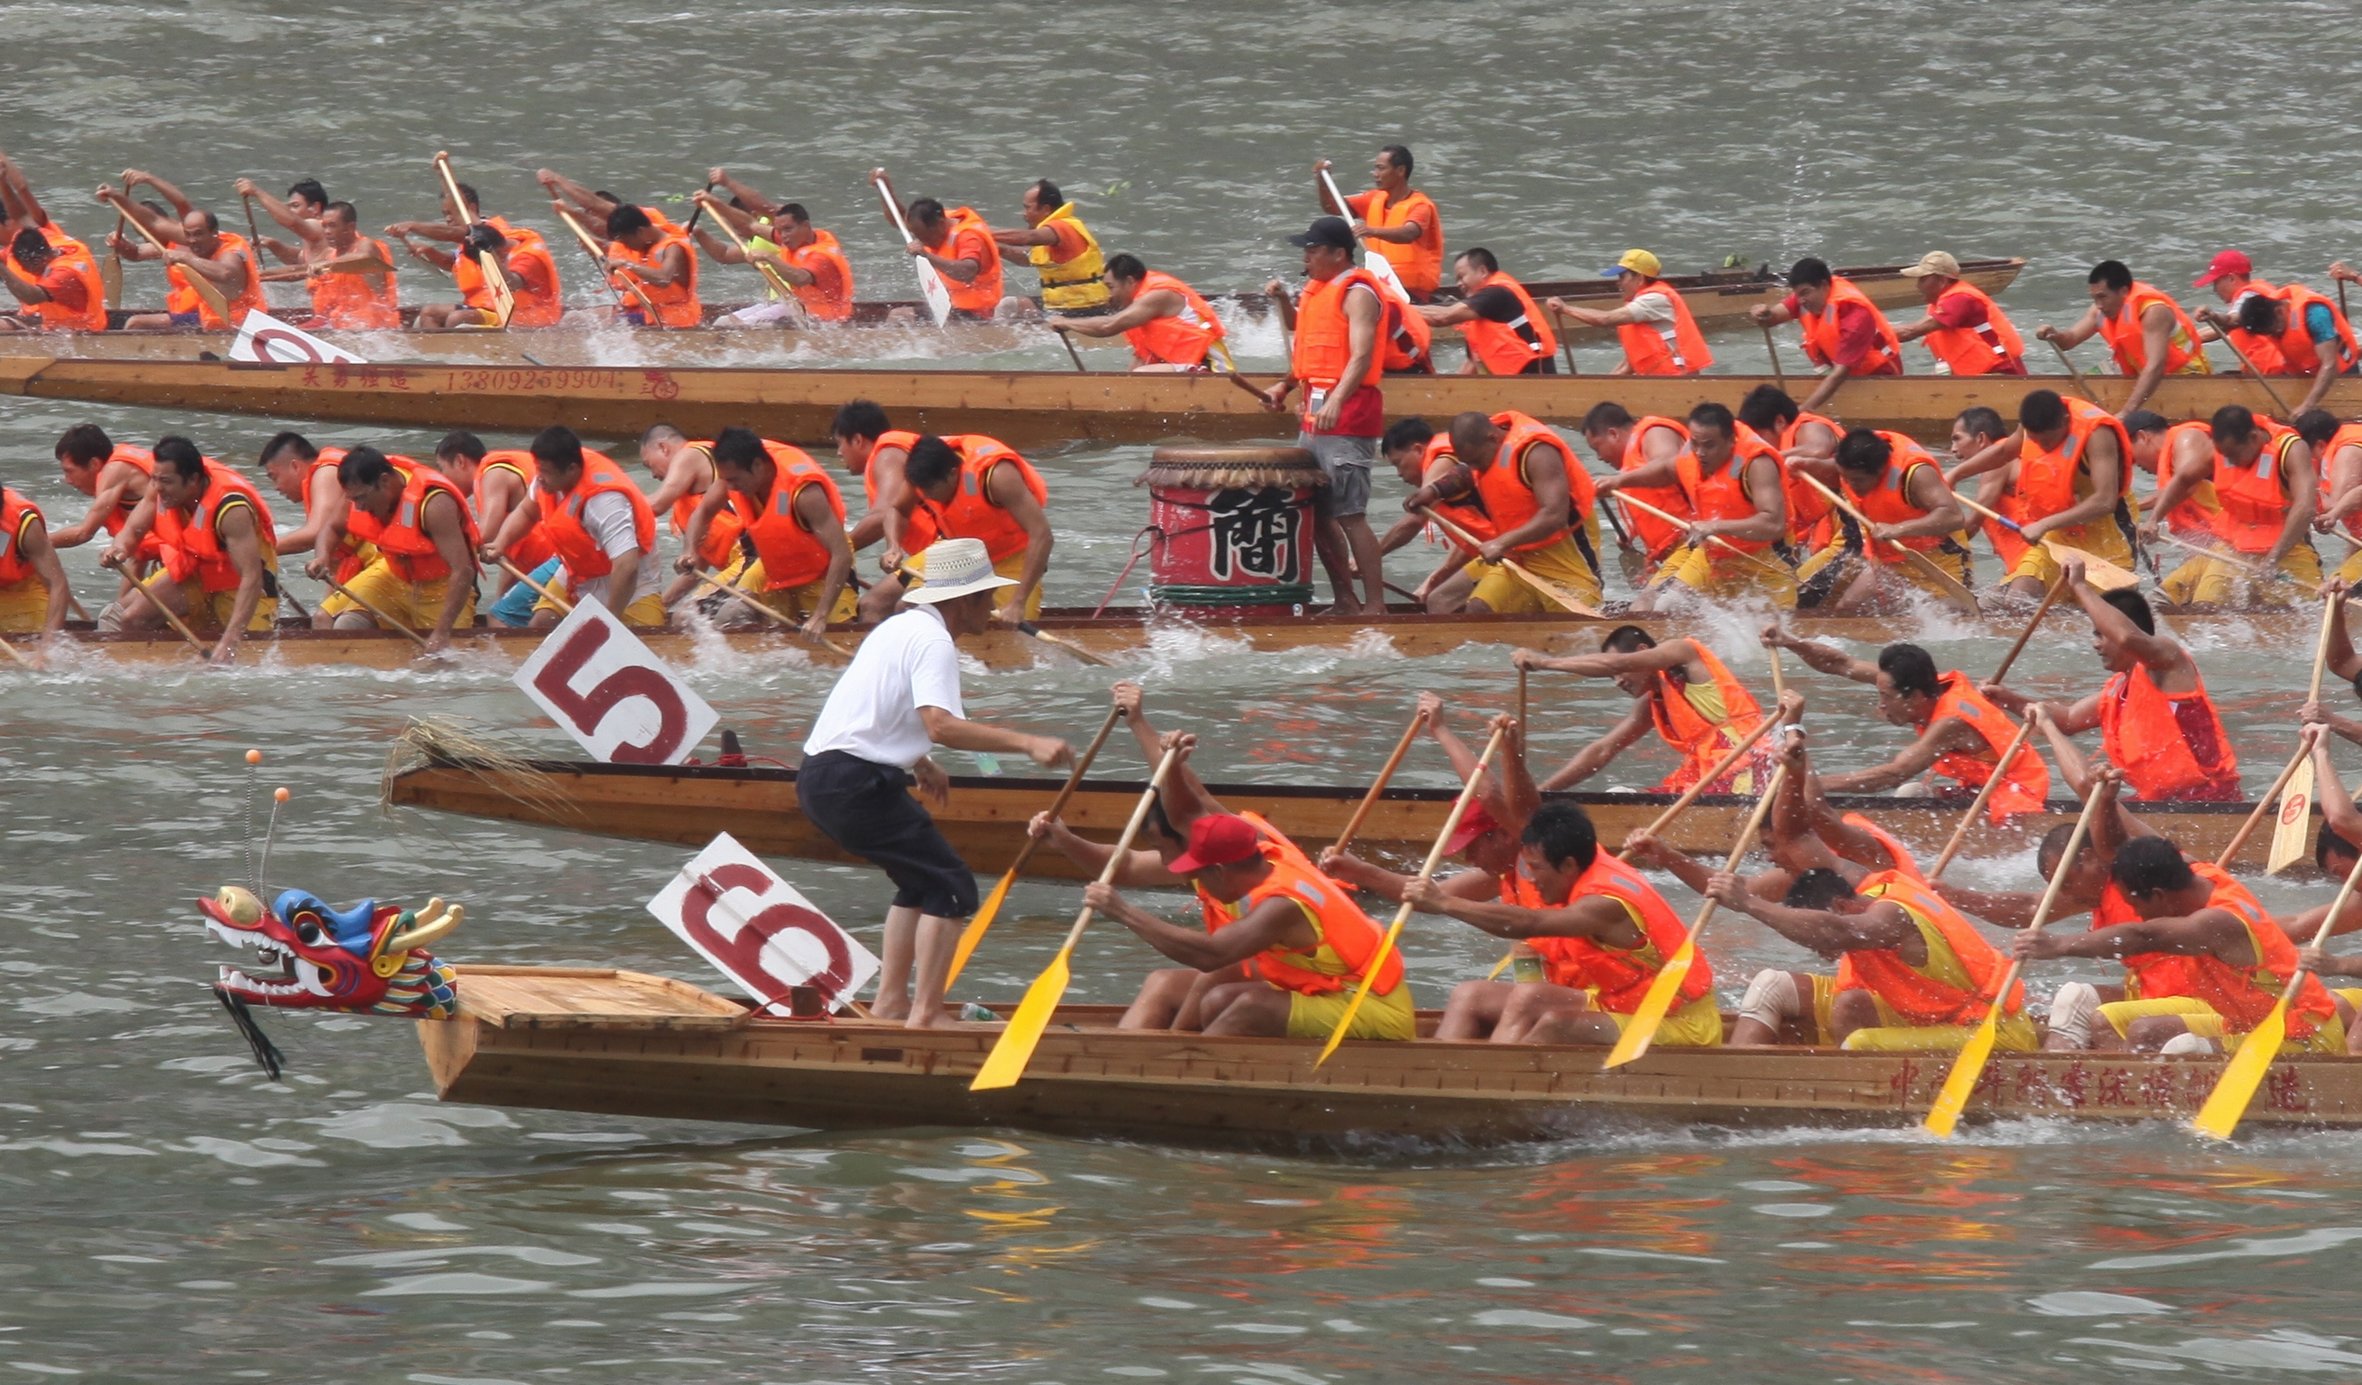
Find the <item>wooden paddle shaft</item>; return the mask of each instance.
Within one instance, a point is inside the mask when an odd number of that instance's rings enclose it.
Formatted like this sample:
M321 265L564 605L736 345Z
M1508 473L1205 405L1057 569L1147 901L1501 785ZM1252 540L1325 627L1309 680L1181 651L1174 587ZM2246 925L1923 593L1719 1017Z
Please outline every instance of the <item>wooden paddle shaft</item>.
M1081 359L1070 333L1053 329L1054 333L1063 345L1078 373L1087 373L1087 368Z
M537 581L530 575L517 567L503 556L498 564L515 579L524 583L543 599L549 602L563 614L570 614L573 608L572 602L558 596L548 587Z
M2317 702L2320 696L2331 639L2335 632L2339 611L2339 603L2334 593L2323 597L2324 612L2312 667L2308 701Z
M1872 521L1838 491L1832 490L1806 470L1794 467L1793 472L1863 528L1864 541L1881 544L1898 553L1914 567L1931 574L1943 584L1947 597L1964 598L1972 612L1976 606L1975 598L1951 575L1921 552L1897 541L1873 539L1867 532Z
M733 245L745 255L748 263L789 303L800 307L800 301L794 297L794 289L768 262L757 260L747 241L737 230L727 217L716 213L716 223ZM701 214L705 204L700 201L698 210Z
M2087 574L2094 580L2094 585L2110 582L2119 587L2138 585L2140 576L2103 557L2085 550L2069 548L2056 539L2046 536L2037 541L2057 560L2060 550L2073 552L2085 562ZM1956 491L1954 496L1959 502L1983 517L2022 535L2024 526L1975 500Z
M1350 846L1370 812L1404 759L1426 721L1425 711L1415 712L1372 785L1364 796L1333 845L1333 849L1342 852ZM1522 690L1524 673L1520 671L1520 685Z
M1602 613L1583 602L1560 584L1535 574L1514 559L1505 554L1499 561L1501 565L1543 594L1574 614L1588 618L1602 618ZM1482 542L1464 528L1431 507L1421 505L1417 512L1472 549L1481 549Z
M721 581L708 572L700 571L695 575L700 583L738 601L769 621L780 626L801 637L810 639L849 659L853 653L823 636L813 636L804 630L802 625L759 601L741 589Z
M2160 531L2156 537L2162 543L2211 560L2255 577L2283 581L2318 595L2321 589L2306 583L2277 568L2267 568L2248 559L2184 540L2176 536Z
M2066 578L2063 572L2049 586L2035 612L2021 631L1989 682L2001 683L2028 643L2033 634L2065 589Z
M1775 379L1784 392L1786 385L1786 380L1780 354L1776 344L1772 326L1766 322L1760 325Z
M428 642L425 637L408 625L396 619L366 598L354 592L332 576L322 581L334 593L352 602L385 627L399 632L424 649Z
M2050 344L2071 376L2078 390L2090 403L2099 404L2100 400L2083 373L2066 348L2055 340L2050 340Z
M20 666L29 669L35 667L34 660L16 646L14 642L4 637L0 637L0 648L5 648L10 657Z
M2094 784L2087 793L2081 812L2067 842L2061 857L2054 867L2028 928L2028 932L2038 932L2046 926L2089 831L2099 799L2099 785ZM2005 1004L2007 996L2022 970L2022 960L2014 958L1998 985L1992 1004L1997 1008Z
M1644 835L1657 836L1706 792L1709 785L1721 779L1765 736L1782 723L1776 714L1765 717L1754 730L1729 750L1709 771L1686 790L1644 829Z
M652 302L641 286L628 276L623 276L623 281L619 286L616 274L609 269L606 255L599 247L594 237L569 210L559 206L555 211L599 272L602 280L608 286L618 308L624 308L626 289L638 301L650 327L663 327Z
M219 288L201 274L192 269L183 271L185 279L194 292L227 321L228 299ZM119 211L119 222L127 224L141 235L161 256L171 249L138 218ZM259 256L259 248L249 252ZM259 260L255 265L259 273Z
M1121 707L1111 706L1101 726L1078 759L1046 811L1051 819L1056 820L1077 789L1122 714ZM1012 876L1020 874L1040 844L1040 839L1029 834L1007 873Z
M1965 841L1966 836L1982 813L1999 784L2003 782L2008 766L2028 739L2035 726L2034 718L2029 716L2021 724L1953 832L1928 875L1930 881L1937 879L1954 859Z
M2225 328L2219 332L2218 340L2231 351L2246 372L2264 391L2271 400L2279 417L2292 418L2292 411L2273 385L2267 376L2257 370L2250 359L2231 336L2231 329Z
M1747 818L1740 834L1724 862L1723 873L1734 872L1751 849L1764 821L1783 787L1788 767L1784 762L1776 768L1770 781ZM1698 936L1718 910L1720 902L1709 897L1690 926L1685 945L1694 953Z
M513 291L508 284L505 267L488 251L468 251L464 245L458 253L473 253L483 276L486 291L500 309L501 320L498 325L505 328L509 314L513 312ZM456 215L460 220L463 237L467 227L467 205L447 157L439 153L434 162Z
M2313 751L2315 740L2314 728L2308 726L2300 735L2297 751L2278 774L2270 787L2257 801L2255 806L2218 856L2214 864L2227 870L2239 852L2252 836L2274 801Z
M147 581L125 569L124 574L138 591L157 609L177 632L203 657L210 657L210 650L178 614L152 589Z
M1097 877L1097 884L1112 884L1130 850L1180 751L1177 746L1167 750L1157 766L1150 783L1140 797L1108 860ZM1094 910L1087 904L1080 911L1062 946L1062 953L1071 953L1093 916Z
M1683 530L1690 526L1691 521L1686 521L1645 501L1630 496L1621 490L1612 493L1617 500ZM1734 543L1720 535L1710 535L1708 541L1766 570L1785 575L1789 570L1776 563L1739 547Z

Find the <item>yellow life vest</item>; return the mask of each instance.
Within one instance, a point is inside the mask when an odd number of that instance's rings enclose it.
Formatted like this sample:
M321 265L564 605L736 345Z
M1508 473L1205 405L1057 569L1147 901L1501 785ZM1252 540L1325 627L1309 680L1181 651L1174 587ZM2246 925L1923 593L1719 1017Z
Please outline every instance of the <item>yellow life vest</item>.
M1062 263L1051 261L1053 246L1037 245L1030 248L1027 259L1038 270L1044 309L1051 311L1078 311L1106 306L1111 298L1103 277L1104 262L1100 245L1091 231L1075 216L1073 203L1067 201L1045 218L1044 222L1065 221L1085 242L1082 253Z

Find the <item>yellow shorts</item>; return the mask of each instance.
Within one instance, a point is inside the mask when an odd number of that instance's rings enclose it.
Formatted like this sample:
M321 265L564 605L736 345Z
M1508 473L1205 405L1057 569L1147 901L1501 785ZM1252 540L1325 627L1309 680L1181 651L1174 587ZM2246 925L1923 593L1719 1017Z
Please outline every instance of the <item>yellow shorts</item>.
M1359 1008L1345 1037L1354 1039L1409 1040L1416 1037L1416 1013L1409 986L1406 981L1384 996L1373 991ZM1287 1037L1326 1040L1350 1002L1354 988L1348 988L1322 995L1291 993Z
M1795 573L1772 551L1758 555L1769 568L1715 545L1699 546L1684 544L1668 554L1650 585L1657 588L1678 584L1703 597L1722 600L1761 596L1778 610L1794 610L1798 588Z
M27 633L40 631L46 622L50 589L37 577L29 577L19 583L0 587L0 633Z
M2300 544L2283 557L2278 569L2305 586L2268 579L2257 580L2245 571L2210 556L2193 556L2165 576L2160 584L2168 598L2177 604L2234 605L2286 608L2309 602L2312 598L2307 588L2318 586L2322 579L2318 553L2308 544ZM2261 556L2242 557L2252 565Z
M2120 1038L2126 1038L2132 1021L2147 1017L2172 1016L2179 1018L2191 1034L2218 1042L2228 1051L2236 1051L2246 1034L2226 1034L2224 1018L2201 999L2177 996L2103 1003L2098 1011ZM2283 1043L2283 1052L2341 1054L2347 1049L2343 1022L2333 1016L2304 1038Z
M1849 1051L1892 1052L1957 1052L1977 1030L1977 1025L1912 1025L1875 992L1870 993L1879 1017L1879 1025L1858 1029L1847 1035L1840 1046ZM2040 1048L2039 1032L2030 1017L2004 1015L1996 1027L1995 1048L2000 1051L2033 1052ZM1825 1047L1836 1043L1831 1015L1837 993L1834 976L1814 975L1814 1015L1819 1043Z
M1461 570L1476 583L1469 599L1483 602L1490 611L1501 614L1531 614L1561 611L1565 608L1504 565L1473 560ZM1512 555L1515 561L1538 577L1566 587L1584 604L1597 607L1603 597L1600 575L1592 570L1570 538L1537 550Z
M2340 580L2351 584L2362 581L2362 546L2351 551L2334 574Z
M793 587L765 590L766 572L761 560L757 559L741 567L733 585L767 608L792 620L801 621L815 612L826 578ZM828 616L831 623L850 621L856 615L856 601L851 584L846 582Z
M186 606L185 619L192 628L201 633L218 633L224 630L235 607L238 595L236 588L208 594L195 578L178 584ZM267 594L260 597L246 627L247 633L266 632L272 629L276 621L278 598Z
M992 564L996 574L1014 581L1022 581L1028 551L1021 550ZM913 578L906 583L906 590L923 584L924 557L922 553L906 556L902 566ZM1038 586L1028 599L1024 613L1028 620L1038 617L1042 606L1043 592ZM994 603L996 609L1007 606L1017 588L1005 587L995 590Z
M660 593L650 593L633 600L620 616L626 625L649 627L666 625L668 616ZM570 597L570 590L564 577L560 575L547 584L552 593L562 598ZM547 599L536 599L533 609L536 614L545 612L562 617L565 613Z
M1826 581L1828 599L1834 599L1859 578L1867 562L1863 555L1838 541L1809 555L1797 568L1796 576L1799 587L1810 587L1815 578L1833 566L1836 570ZM1922 568L1896 557L1892 562L1877 563L1882 572L1935 595L1947 595ZM1970 582L1969 562L1967 553L1939 549L1921 552L1934 566L1965 586Z
M1709 992L1665 1015L1652 1039L1652 1047L1717 1047L1725 1041L1723 1019L1715 996ZM1616 1025L1619 1035L1628 1027L1633 1016L1606 1010L1598 1010Z
M2090 523L2058 530L2046 536L2066 547L2082 551L2129 569L2136 561L2122 529L2109 517ZM2029 544L2004 581L2031 579L2046 588L2060 575L2060 569L2042 543Z
M450 586L450 577L415 583L399 578L384 559L378 557L342 586L381 613L421 634L432 630L439 618ZM364 607L340 593L332 593L319 603L319 611L332 616L353 612L370 615ZM464 629L474 625L476 599L472 587L453 628Z

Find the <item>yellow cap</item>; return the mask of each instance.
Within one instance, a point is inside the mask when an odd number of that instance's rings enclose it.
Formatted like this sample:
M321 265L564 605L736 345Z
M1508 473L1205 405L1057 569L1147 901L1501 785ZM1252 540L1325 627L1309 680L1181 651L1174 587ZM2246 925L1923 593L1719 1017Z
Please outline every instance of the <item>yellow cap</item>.
M1628 270L1649 278L1658 277L1661 272L1661 265L1657 256L1643 249L1628 249L1606 273L1609 278L1620 272Z

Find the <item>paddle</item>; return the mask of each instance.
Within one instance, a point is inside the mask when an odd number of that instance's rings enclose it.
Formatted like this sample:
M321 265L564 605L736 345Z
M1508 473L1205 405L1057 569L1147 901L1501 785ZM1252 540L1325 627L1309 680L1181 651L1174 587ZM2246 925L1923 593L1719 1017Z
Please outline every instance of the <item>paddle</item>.
M1414 907L1406 898L1362 969L1361 981L1334 1026L1315 1063L1316 1068L1325 1063L1343 1040ZM1450 840L1480 788L1485 775L1506 734L1506 728L1496 729L1458 796L1415 879L1429 881L1440 864Z
M1602 613L1585 603L1570 589L1559 583L1536 574L1506 554L1498 562L1542 594L1575 615L1595 619L1604 619ZM1422 506L1415 511L1473 550L1481 548L1482 542L1464 528L1430 507Z
M2257 370L2250 359L2231 336L2233 328L2228 317L2219 313L2209 313L2218 328L2218 340L2229 349L2251 379L2260 386L2271 400L2279 417L2290 418L2293 412L2271 383L2269 377Z
M122 295L123 268L120 253L110 242L107 258L100 267L105 308L111 312L120 308ZM119 239L128 219L119 213L115 236Z
M826 637L810 635L800 623L767 606L739 588L722 582L709 573L701 571L695 575L701 584L736 600L770 622L783 627L797 635L810 640L849 660L853 655L853 651Z
M1032 620L1021 620L1015 623L1015 628L1033 639L1062 650L1086 664L1099 667L1114 667L1113 661L1098 655L1073 640L1044 631Z
M2049 344L2053 347L2072 378L2078 390L2090 403L2099 404L2100 400L2087 379L2066 348L2054 339L2050 339Z
M1020 1079L1049 1021L1071 981L1071 954L1095 912L1089 905L1083 906L1057 954L1029 987L971 1083L970 1091L996 1090L1012 1086ZM1180 752L1178 745L1165 752L1098 878L1101 884L1112 884Z
M1619 514L1617 503L1622 498L1619 494L1613 492L1598 501L1598 511L1605 516L1618 541L1618 566L1629 583L1637 586L1641 584L1648 567L1647 554L1637 546Z
M2013 959L2001 979L1984 1018L1959 1053L1923 1124L1925 1129L1941 1138L1951 1136L1996 1043L1998 1023L2007 999L2022 970L2022 959ZM2085 840L2101 796L2101 784L2094 782L2085 796L2077 822L2048 882L2029 928L2039 932L2046 924Z
M925 259L913 256L912 261L916 271L921 294L936 324L940 326L946 322L952 310L949 291L936 267ZM910 232L902 211L889 192L885 178L881 175L872 180L891 221L907 243L915 239Z
M32 657L20 649L11 641L0 637L0 648L4 648L13 661L29 671L37 669L38 666Z
M350 589L332 577L321 579L332 592L352 602L377 621L380 625L403 634L423 650L429 644L425 637L408 625L398 620L364 597Z
M801 300L796 297L794 288L769 261L758 260L745 239L727 217L717 213L715 219L724 234L770 285L782 301L800 309ZM702 197L698 200L698 211L702 213L706 203Z
M1767 349L1773 373L1780 388L1785 391L1787 383L1772 327L1767 323L1759 323Z
M131 583L202 658L210 658L210 650L181 617L157 595L148 582L126 568L122 569L123 574Z
M1661 967L1603 1063L1603 1070L1610 1070L1634 1062L1648 1051L1676 993L1695 963L1697 937L1718 911L1719 902L1709 897L1691 923L1683 943ZM1724 864L1724 872L1735 871L1752 846L1784 782L1788 765L1780 763L1745 823Z
M220 289L204 276L192 269L180 269L182 279L202 302L224 323L229 323L229 303ZM119 215L119 218L133 229L163 256L169 252L169 248L138 218Z
M2310 751L2310 738L2301 731L2296 756L2292 761L2293 774L2283 774L2283 784L2274 785L2280 803L2267 859L2266 874L2277 874L2307 856L2309 818L2315 789L2314 763ZM2318 702L2329 648L2339 610L2337 601L2325 598L2323 618L2312 671L2308 702Z
M2263 794L2216 859L2215 865L2226 869L2251 837L2275 798L2279 797L2302 763L2308 769L2317 729L2308 725L2300 734L2299 749L2279 773L2268 790ZM2306 791L2309 809L2311 777L2308 773ZM2276 825L2275 847L2278 843L2279 831ZM2298 815L2300 824L2306 821L2305 815Z
M626 290L638 300L645 325L659 328L663 325L654 305L641 286L629 275L618 275L595 239L570 210L553 204L553 209L594 265L609 288L619 312L629 310L624 297Z
M2284 581L2316 596L2321 594L2322 588L2303 581L2277 568L2268 569L2256 563L2201 545L2190 542L2160 530L2156 537L2157 541L2193 554L2207 558L2247 574L2252 578Z
M489 251L473 251L487 290L492 299L496 328L507 328L515 306L513 290L507 281L505 266ZM467 204L460 191L447 151L437 151L434 162L456 215L460 220L463 233L468 229ZM463 246L461 253L468 253Z
M1004 871L958 939L946 973L944 985L946 990L956 981L998 912L1013 884L1040 844L1040 839L1029 835L1011 865ZM1053 799L1046 813L1053 821L1057 818L1079 785L1122 714L1121 706L1111 706L1107 716Z
M1868 540L1880 543L1902 555L1907 564L1929 581L1946 601L1971 614L1979 610L1977 599L1964 585L1921 552L1898 542L1886 540ZM1803 480L1861 526L1866 540L1871 521L1852 503L1802 468L1792 468L1793 474Z
M1078 373L1087 373L1087 368L1081 359L1070 333L1053 328L1054 333L1066 350Z
M2095 554L2073 548L2046 536L2039 541L2054 561L2061 561L2066 553L2075 553L2084 560L2088 583L2096 589L2104 591L2138 586L2140 579L2138 574ZM1965 495L1956 494L1956 499L1977 513L2014 532L2023 533L2023 526Z
M2286 1039L2286 1010L2308 973L2302 966L2295 968L2271 1011L2247 1036L2225 1067L2217 1083L2191 1124L2196 1131L2219 1140L2229 1140ZM2325 944L2362 876L2362 860L2358 860L2345 879L2309 945L2317 949Z
M2029 621L2020 633L1990 681L1996 684L2004 681L2008 672L2027 645L2032 635L2063 592L2066 580L2063 572L2050 585Z
M503 557L498 564L515 579L525 584L544 600L549 602L562 614L570 614L573 608L571 601L558 596L548 587L544 585Z
M2028 717L2019 727L1949 839L1927 877L1931 882L1940 876L1954 859L1965 841L1965 837L1984 810L1995 789L2006 777L2003 772L2027 741L2035 725L2033 717Z
M1415 713L1380 772L1331 848L1340 852L1347 850L1385 788L1406 756L1418 733L1427 721L1424 710ZM1520 670L1520 684L1522 689L1524 672Z
M256 264L259 272L262 246L262 239L255 216L253 199L250 194L241 193L241 202L245 217L249 225L249 237L250 253L256 257Z
M1784 576L1789 575L1789 570L1777 563L1750 552L1719 535L1710 535L1708 541L1767 571ZM1692 521L1685 521L1645 501L1640 500L1620 490L1613 493L1616 499L1641 511L1685 531L1690 527Z
M1391 262L1378 248L1364 245L1364 267L1392 293L1405 303L1409 302L1409 296ZM1351 217L1353 212L1326 167L1317 171L1325 189L1341 217Z

